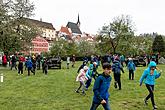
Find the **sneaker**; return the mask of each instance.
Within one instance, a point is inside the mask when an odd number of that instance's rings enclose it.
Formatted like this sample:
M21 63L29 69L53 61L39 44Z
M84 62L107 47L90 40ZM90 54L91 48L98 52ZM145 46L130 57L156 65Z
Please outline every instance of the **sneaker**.
M79 91L77 90L74 92L79 93Z
M115 81L114 86L116 89L117 87L117 85Z
M148 105L148 102L145 98L144 100L144 104L147 105Z
M154 104L153 110L155 110L159 108L155 105Z
M82 95L86 95L86 94L83 90Z

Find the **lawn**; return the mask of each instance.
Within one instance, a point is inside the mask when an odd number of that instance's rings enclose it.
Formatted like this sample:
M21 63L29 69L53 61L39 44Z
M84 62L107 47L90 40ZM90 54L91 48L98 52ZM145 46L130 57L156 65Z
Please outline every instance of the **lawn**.
M77 75L77 69L82 62L76 62L75 68L66 69L66 62L63 62L62 69L52 69L48 71L48 75L44 75L41 70L37 70L36 75L27 76L27 71L24 72L24 75L17 75L17 70L9 70L9 68L4 68L0 67L0 73L4 73L4 83L0 82L0 110L89 110L91 105L93 94L92 90L94 81L94 79L88 91L86 91L86 95L84 96L80 94L74 92L79 85L80 84L74 81ZM120 91L115 89L113 86L114 78L112 81L110 89L110 104L112 110L152 110L151 102L149 100L149 105L145 106L143 102L144 97L148 94L148 92L144 84L141 88L139 85L139 79L143 71L147 67L138 67L135 74L135 80L128 80L128 71L124 67L125 72L122 76L122 90ZM156 81L155 92L155 101L160 110L165 110L165 74L162 73L162 76ZM158 65L158 67L162 69L165 73L165 65ZM97 110L103 110L102 105ZM99 68L98 70L101 74L102 70L103 69ZM113 78L113 74L112 75Z

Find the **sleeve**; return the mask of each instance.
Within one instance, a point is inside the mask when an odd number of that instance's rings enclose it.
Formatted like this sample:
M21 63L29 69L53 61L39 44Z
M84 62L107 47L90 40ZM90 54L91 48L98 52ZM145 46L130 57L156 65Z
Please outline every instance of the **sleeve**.
M128 61L127 68L129 71L129 67L130 63Z
M120 67L121 70L123 74L124 72L123 68L121 64L120 65L119 63Z
M98 77L95 82L94 85L93 91L95 96L99 99L100 103L103 99L100 94L99 89L101 84L101 80L102 81L100 77Z
M86 73L86 77L90 79L91 78L89 74L90 72L89 68Z
M115 71L115 67L113 63L112 68L113 73Z
M141 85L144 79L145 79L147 75L147 71L145 70L142 75L140 79L140 83Z
M82 65L81 65L78 70L77 72L78 74L83 67L82 66Z
M156 76L155 74L155 79L159 78L161 75L160 71L159 73L157 72Z
M134 68L134 72L136 69L136 67L134 63L133 62Z

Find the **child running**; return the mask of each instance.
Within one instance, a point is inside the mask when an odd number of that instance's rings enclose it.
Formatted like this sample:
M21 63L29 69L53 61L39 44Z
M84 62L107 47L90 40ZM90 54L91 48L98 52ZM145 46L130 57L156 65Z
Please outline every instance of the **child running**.
M80 88L82 87L82 94L85 95L85 88L87 88L85 87L85 83L89 79L86 77L86 73L88 69L88 67L86 66L83 67L83 69L81 69L76 79L76 81L79 81L80 82L80 86L77 88L77 90L74 92L79 93ZM83 86L83 87L82 87Z
M111 65L108 63L103 63L103 73L96 78L93 89L94 95L92 105L90 109L91 110L96 110L99 105L102 104L102 106L103 106L105 110L110 110L110 106L108 100L109 96L109 92L108 92L110 85L111 79L112 79L110 75L111 71Z
M146 69L144 71L140 79L140 86L141 86L144 79L145 79L146 88L148 89L149 93L149 95L144 99L144 103L147 105L148 103L148 99L151 98L152 106L153 106L153 110L156 110L157 108L157 107L154 100L154 94L153 90L154 92L155 79L159 78L161 74L161 72L158 72L156 67L156 63L153 61L152 60L149 64L149 67Z
M116 57L112 65L112 70L114 74L114 80L115 78L114 87L117 88L117 83L120 91L121 89L121 70L123 74L124 72L123 68L120 62L118 57Z

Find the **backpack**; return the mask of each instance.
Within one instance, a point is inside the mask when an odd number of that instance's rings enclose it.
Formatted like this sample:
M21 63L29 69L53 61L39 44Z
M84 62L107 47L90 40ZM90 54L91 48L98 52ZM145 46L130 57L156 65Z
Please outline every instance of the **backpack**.
M134 70L134 64L133 63L129 63L128 68L129 66L129 70Z
M120 63L114 63L113 66L113 72L118 74L119 73L120 75Z

